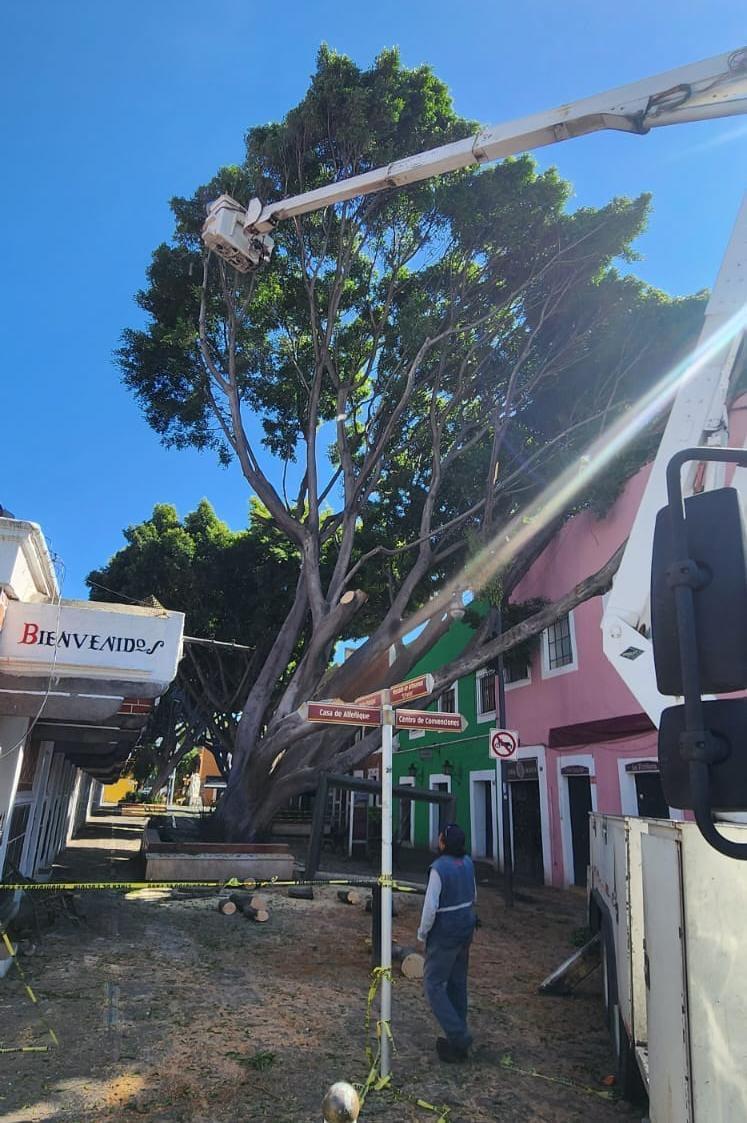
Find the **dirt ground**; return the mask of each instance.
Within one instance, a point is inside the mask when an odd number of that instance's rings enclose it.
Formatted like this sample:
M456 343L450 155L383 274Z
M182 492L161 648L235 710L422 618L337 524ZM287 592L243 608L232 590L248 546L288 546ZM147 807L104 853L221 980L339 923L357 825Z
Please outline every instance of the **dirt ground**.
M334 889L318 890L314 902L290 900L281 889L269 891L271 920L263 926L217 913L215 898L175 899L168 891L80 892L76 902L86 921L79 925L62 918L19 960L40 1000L38 1009L31 1005L14 971L0 983L0 1044L5 1047L47 1043L42 1017L54 1028L61 1044L47 1053L10 1053L0 1057L0 1121L14 1123L56 1120L83 1123L144 1120L150 1123L320 1123L323 1093L336 1079L362 1083L366 1076L364 1024L370 965L370 918L362 908L340 904ZM483 925L476 935L471 966L471 1022L476 1044L467 1066L443 1066L433 1051L437 1031L418 982L398 977L393 990L394 1078L406 1093L449 1108L448 1123L607 1121L641 1118L627 1104L601 1098L613 1061L603 1022L598 971L573 998L540 998L536 984L572 951L574 934L584 922L584 896L534 888L509 912L495 887L482 887L478 906ZM63 857L60 876L130 880L138 877L139 825L115 819L98 821ZM360 1120L415 1123L439 1118L411 1103L378 1092L367 1099ZM393 935L399 943L413 943L421 899L399 896Z

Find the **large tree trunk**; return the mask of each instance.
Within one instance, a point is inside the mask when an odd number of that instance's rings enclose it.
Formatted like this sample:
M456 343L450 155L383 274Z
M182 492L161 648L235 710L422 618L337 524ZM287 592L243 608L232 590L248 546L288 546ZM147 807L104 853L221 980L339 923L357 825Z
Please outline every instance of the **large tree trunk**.
M269 724L266 736L248 747L229 775L228 785L215 814L214 827L219 836L231 841L251 841L270 827L275 814L294 796L316 788L319 772L323 770L349 771L377 748L378 729L351 746L351 730L339 726L313 729L295 712ZM606 564L557 600L503 634L485 641L477 650L468 648L464 654L436 673L436 695L457 679L490 663L499 655L540 632L576 606L605 592L609 587L622 555L624 542ZM375 685L389 685L393 673L402 678L414 661L426 653L416 640L404 650L409 653L403 664L398 659ZM339 676L334 671L327 682L330 697L338 696L343 692L336 687L344 680L347 688L346 665L341 664ZM431 698L418 704L426 705Z

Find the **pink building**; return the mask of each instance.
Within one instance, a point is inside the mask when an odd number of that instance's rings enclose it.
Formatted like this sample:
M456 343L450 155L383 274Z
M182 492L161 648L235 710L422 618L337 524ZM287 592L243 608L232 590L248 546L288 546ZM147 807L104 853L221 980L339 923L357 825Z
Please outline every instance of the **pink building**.
M584 603L545 632L529 667L507 667L506 706L508 727L519 732L521 745L516 764L510 766L509 786L516 873L558 886L585 884L588 853L588 811L680 818L683 812L667 806L662 790L657 765L657 734L652 724L602 653L602 597ZM651 467L646 467L630 480L607 516L600 520L587 511L569 521L519 585L512 598L517 603L537 596L553 600L603 565L628 534ZM745 397L732 412L730 444L741 445L746 427ZM644 589L650 577L640 574Z

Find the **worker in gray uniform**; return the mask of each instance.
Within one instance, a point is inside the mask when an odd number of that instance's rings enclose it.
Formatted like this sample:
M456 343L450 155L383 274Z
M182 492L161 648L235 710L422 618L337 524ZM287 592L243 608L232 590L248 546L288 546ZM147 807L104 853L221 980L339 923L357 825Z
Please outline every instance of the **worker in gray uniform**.
M437 1039L436 1047L440 1060L450 1063L465 1061L473 1039L467 1024L468 999L467 986L469 951L477 921L475 910L476 886L473 862L465 852L465 834L456 823L445 825L439 837L439 856L430 868L429 877L417 938L426 944L424 980L425 992L434 1015L447 1036Z

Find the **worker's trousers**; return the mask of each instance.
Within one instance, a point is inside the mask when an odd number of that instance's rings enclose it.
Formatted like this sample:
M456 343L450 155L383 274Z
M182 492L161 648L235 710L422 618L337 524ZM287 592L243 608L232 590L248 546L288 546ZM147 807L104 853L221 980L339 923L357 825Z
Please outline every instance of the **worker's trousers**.
M467 1049L473 1041L467 1025L468 1000L467 995L467 984L469 953L472 936L471 930L467 939L443 935L433 931L429 936L426 947L426 957L424 973L424 984L426 995L434 1015L441 1026L450 1044L459 1049Z

